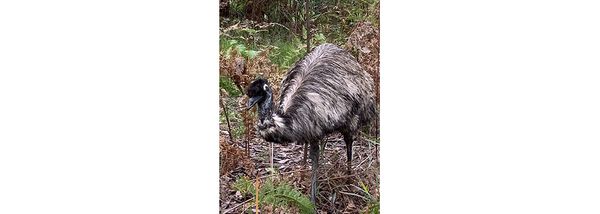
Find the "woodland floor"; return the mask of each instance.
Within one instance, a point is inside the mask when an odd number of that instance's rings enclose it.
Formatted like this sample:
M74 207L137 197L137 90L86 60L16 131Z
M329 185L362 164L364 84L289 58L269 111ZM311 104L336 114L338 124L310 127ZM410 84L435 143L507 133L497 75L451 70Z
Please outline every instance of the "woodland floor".
M227 123L220 123L220 207L221 213L258 213L254 208L253 197L243 196L231 186L236 180L245 176L250 179L265 179L270 176L275 176L289 183L307 196L310 196L310 187L311 163L308 157L306 164L302 164L303 154L303 146L294 144L282 145L269 143L255 136L249 142L249 154L245 152L245 145L239 140L232 141L229 137ZM368 139L365 134L360 133L353 144L352 174L348 176L345 169L347 165L345 145L340 134L334 134L324 139L325 145L319 160L319 177L317 207L318 213L370 213L369 208L379 201L379 144ZM260 209L264 213L287 213L288 211L277 209L264 210ZM274 174L270 170L271 162L275 170ZM271 161L271 151L273 156Z

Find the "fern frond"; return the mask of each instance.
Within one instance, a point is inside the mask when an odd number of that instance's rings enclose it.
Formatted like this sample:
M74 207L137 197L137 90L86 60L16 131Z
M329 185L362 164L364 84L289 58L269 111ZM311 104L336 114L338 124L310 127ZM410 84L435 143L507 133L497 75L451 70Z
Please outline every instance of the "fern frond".
M309 198L303 194L299 191L288 184L282 184L275 187L272 192L269 192L266 196L265 200L272 204L276 206L283 206L294 205L300 209L301 213L314 213L314 207Z
M275 184L271 179L267 179L261 186L258 195L260 205L271 205L277 207L285 207L292 206L297 207L300 211L300 213L314 213L314 206L308 197L292 186L286 183ZM234 183L234 188L244 194L250 194L254 197L256 197L255 188L253 182L244 177Z

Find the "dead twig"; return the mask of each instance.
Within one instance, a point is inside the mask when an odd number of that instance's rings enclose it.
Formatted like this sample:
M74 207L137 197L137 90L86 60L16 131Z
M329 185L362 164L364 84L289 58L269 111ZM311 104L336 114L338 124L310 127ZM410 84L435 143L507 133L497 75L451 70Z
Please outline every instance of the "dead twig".
M252 201L253 198L251 198L243 202L241 202L241 203L234 206L224 211L223 214L229 213L230 212L247 203L251 201Z
M274 169L274 162L273 164L274 158L274 153L273 142L270 142L270 165L271 169ZM274 173L274 170L271 170L271 175L275 174Z
M365 200L366 202L368 199L366 197L353 193L341 191L338 191L342 194L349 195L359 197Z
M319 182L332 180L346 178L353 177L357 175L355 174L350 174L352 175L337 176L339 177L328 178L319 180Z
M302 169L304 170L299 170L286 172L278 173L281 175L289 174L297 172L309 171L309 169ZM272 174L268 174L270 175L266 175L258 177L254 179L251 180L264 179L265 179L265 178L273 176Z
M260 183L260 179L258 179L257 181L256 179L255 186L255 203L256 211L259 212L260 212L259 207L259 197Z
M221 97L219 99L221 107L223 108L223 112L225 116L228 128L228 130L229 136L231 141L234 142L234 141L231 130L230 122L228 116L228 112L226 106L225 106L223 101Z

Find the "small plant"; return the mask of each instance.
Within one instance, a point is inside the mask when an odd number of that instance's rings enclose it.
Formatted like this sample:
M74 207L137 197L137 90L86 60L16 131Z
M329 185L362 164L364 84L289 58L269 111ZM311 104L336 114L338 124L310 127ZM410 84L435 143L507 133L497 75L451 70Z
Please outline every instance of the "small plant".
M228 141L225 136L221 135L219 139L220 139L219 146L219 158L220 176L230 173L234 172L234 170L238 169L242 169L244 173L251 173L255 169L255 165L248 157L244 155L244 151L233 143Z
M274 45L274 50L271 55L270 59L273 63L278 65L282 69L286 70L290 67L304 55L306 51L305 50L306 48L304 43L298 38L294 38L293 40L289 41L285 41L279 42Z
M369 128L371 127L366 127L362 129L364 130L360 132L363 139L364 140L369 143L375 145L380 145L380 137L369 134Z
M318 33L314 35L313 42L315 46L315 47L319 45L327 42L327 40L324 34L322 33Z
M219 119L219 123L222 124L227 124L227 120L229 120L228 131L232 132L230 133L234 139L240 139L240 137L242 137L245 132L245 128L243 124L243 120L242 116L239 112L235 110L235 106L231 103L230 99L223 98L223 104L227 110L228 111L224 111L220 112ZM231 129L230 131L229 129L230 127Z
M246 0L230 0L230 8L231 12L235 15L240 16L244 15L244 11L248 3L248 1Z
M366 196L366 200L367 204L366 211L365 213L376 214L380 213L379 210L380 205L378 197L373 196L369 191L368 186L367 186L361 181L358 183L360 184L360 188L359 188L363 194L364 195Z
M272 178L267 178L265 182L261 184L258 193L258 199L260 206L270 206L284 208L292 206L298 209L300 213L314 213L314 207L309 198L293 187L290 184L282 182L275 182ZM252 196L254 198L257 196L256 189L254 182L244 177L242 177L233 184L234 188L238 191L243 194Z
M220 43L220 47L221 51L225 57L226 58L231 58L232 54L232 52L237 51L237 53L239 53L244 57L248 59L252 59L258 55L260 51L251 49L245 44L235 39L221 39Z
M220 88L225 90L230 96L234 97L238 97L242 95L242 92L238 89L233 81L230 77L226 76L221 76L219 80L219 86Z

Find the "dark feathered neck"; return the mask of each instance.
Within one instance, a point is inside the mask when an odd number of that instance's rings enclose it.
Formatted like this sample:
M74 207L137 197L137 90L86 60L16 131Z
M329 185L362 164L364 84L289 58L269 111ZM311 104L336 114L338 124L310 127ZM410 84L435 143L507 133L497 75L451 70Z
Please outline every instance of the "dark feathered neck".
M272 118L273 106L272 93L268 91L265 99L266 100L261 103L260 102L258 108L259 118L262 123L265 120L271 120Z
M282 143L291 142L292 137L285 124L285 120L278 115L274 111L274 106L271 92L267 92L267 96L263 102L259 103L258 109L259 119L257 127L258 131L262 138L269 142Z

